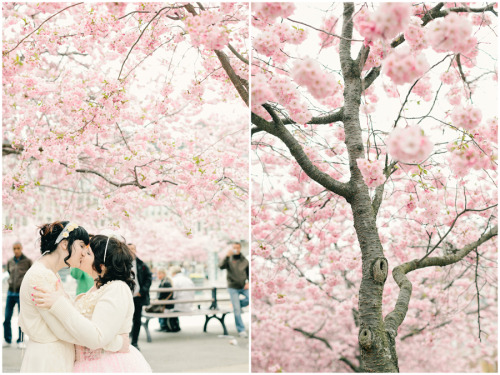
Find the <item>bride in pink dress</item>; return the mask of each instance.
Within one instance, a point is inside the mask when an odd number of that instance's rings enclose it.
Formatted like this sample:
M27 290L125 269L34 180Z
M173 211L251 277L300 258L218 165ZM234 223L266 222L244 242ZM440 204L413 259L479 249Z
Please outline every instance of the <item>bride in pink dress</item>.
M83 342L89 342L96 337L105 342L107 338L112 339L118 334L127 334L131 331L134 308L132 293L134 282L131 277L132 261L132 256L129 249L124 243L113 237L98 235L91 238L90 247L84 250L80 268L95 279L94 287L86 293L78 296L74 304L67 298L60 287L54 292L50 292L37 288L33 296L38 307L50 309L50 313L57 318L67 331ZM110 352L103 349L93 349L75 344L75 360L73 372L135 372L139 373L152 372L151 368L140 352L133 346L129 346L129 352L123 353Z

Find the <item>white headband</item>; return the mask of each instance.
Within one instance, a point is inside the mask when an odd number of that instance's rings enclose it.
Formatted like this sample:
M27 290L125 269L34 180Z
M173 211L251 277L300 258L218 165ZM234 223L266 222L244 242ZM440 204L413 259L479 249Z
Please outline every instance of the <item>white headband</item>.
M105 248L104 259L104 264L105 262L106 256L108 244L109 242L110 236L108 236L108 237Z
M68 238L70 232L79 227L78 225L73 223L69 222L63 229L62 231L57 238L55 242L56 245L64 239Z

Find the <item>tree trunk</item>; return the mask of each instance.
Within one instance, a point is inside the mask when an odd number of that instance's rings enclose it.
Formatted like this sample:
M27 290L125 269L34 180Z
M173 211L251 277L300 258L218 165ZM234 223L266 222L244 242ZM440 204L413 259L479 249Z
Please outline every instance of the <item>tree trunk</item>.
M346 38L341 41L340 50L340 56L345 85L344 92L344 108L343 119L346 143L349 158L351 178L349 182L351 193L347 200L350 204L353 213L354 225L362 255L362 279L359 294L359 313L360 327L358 339L361 350L361 370L368 372L398 372L397 356L395 351L394 338L388 337L382 315L382 296L384 284L388 274L388 264L384 256L376 225L376 221L368 188L357 165L356 159L364 158L364 149L359 118L359 114L362 90L361 69L359 62L351 59L351 42L353 25L352 18L354 10L354 3L344 3L344 21L342 35Z

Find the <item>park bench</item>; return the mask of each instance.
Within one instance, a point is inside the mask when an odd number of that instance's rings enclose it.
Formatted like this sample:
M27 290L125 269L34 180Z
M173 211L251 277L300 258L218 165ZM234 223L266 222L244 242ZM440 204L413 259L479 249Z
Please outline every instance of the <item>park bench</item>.
M147 338L147 342L152 342L151 336L149 330L149 320L156 318L170 318L186 316L190 316L205 315L205 321L203 331L206 332L207 326L209 321L214 318L218 320L222 326L224 335L228 335L227 329L224 321L226 314L233 312L232 307L220 307L217 303L230 301L230 298L217 298L217 290L227 290L227 287L195 287L191 288L158 288L150 289L150 293L159 292L169 292L192 291L201 292L211 290L211 298L202 298L174 300L167 299L159 300L157 299L151 300L150 305L174 305L190 303L197 307L190 311L174 311L165 309L162 313L147 312L143 309L142 316L142 325L146 332ZM200 304L209 304L211 305L203 308Z

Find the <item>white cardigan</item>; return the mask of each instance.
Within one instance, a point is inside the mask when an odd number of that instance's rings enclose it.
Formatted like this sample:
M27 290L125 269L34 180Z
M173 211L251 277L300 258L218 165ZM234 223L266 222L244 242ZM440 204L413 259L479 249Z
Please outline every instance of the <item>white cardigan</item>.
M49 312L58 319L67 331L79 339L79 344L93 350L103 348L108 351L115 351L120 349L111 350L103 345L111 342L117 335L124 334L128 334L131 330L134 311L134 304L131 290L125 282L116 280L101 286L97 291L87 292L87 296L81 296L84 303L82 307L77 300L77 305L81 308L79 312L75 306L66 298L62 297L58 298L54 305L50 308Z

